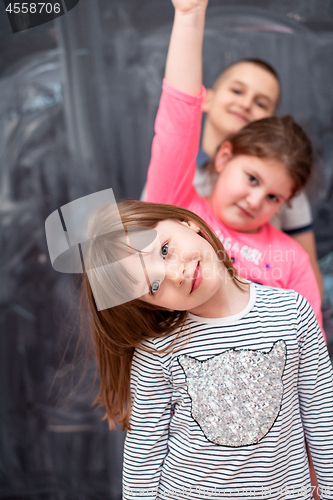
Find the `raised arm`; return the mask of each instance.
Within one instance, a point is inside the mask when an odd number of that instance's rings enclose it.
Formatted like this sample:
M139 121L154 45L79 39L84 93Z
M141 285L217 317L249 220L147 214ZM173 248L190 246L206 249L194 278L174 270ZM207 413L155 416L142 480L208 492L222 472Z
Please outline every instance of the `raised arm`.
M195 171L195 162L200 140L201 116L201 108L204 91L202 87L202 47L206 9L208 0L172 0L175 7L175 15L174 22L167 59L164 87L155 124L155 136L153 140L151 162L149 167L146 194L147 201L178 205L188 208L194 198L198 196L193 186Z
M206 8L209 0L173 0L173 4L175 8L175 17L169 47L166 65L165 77L168 83L177 89L193 95L199 95L201 90L202 80L202 48Z

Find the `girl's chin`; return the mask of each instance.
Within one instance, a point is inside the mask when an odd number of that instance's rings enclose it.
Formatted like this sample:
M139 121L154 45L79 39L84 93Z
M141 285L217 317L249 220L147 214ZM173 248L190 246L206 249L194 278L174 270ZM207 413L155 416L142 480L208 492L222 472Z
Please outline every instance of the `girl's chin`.
M243 224L236 221L222 221L225 226L229 229L231 230L249 234L254 234L259 232L260 228L258 227L253 227L250 225Z
M235 214L235 207L232 207L232 210L223 212L221 212L216 216L228 229L240 232L247 233L255 233L259 232L261 226L255 225L253 219L251 221L251 224L249 220L244 220L244 218L239 216L239 213ZM207 197L207 201L209 205L209 200Z

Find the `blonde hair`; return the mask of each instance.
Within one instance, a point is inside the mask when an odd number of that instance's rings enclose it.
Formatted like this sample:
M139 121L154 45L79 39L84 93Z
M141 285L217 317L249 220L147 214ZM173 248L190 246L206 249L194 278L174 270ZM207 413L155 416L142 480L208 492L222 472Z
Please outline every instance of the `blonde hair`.
M91 326L100 373L100 389L95 402L106 407L106 417L111 428L115 428L115 422L121 423L123 429L129 429L129 421L131 410L130 385L130 369L133 352L145 339L166 336L178 330L175 341L179 338L186 319L186 311L171 311L156 307L139 299L136 299L108 309L98 311L87 275L84 275L82 301L82 306L87 305L90 314ZM89 269L103 262L115 262L119 256L119 242L117 236L121 229L136 226L155 228L159 222L166 220L183 221L193 221L200 230L199 235L209 242L220 260L225 266L229 275L239 287L241 282L238 278L235 270L221 242L209 227L200 217L185 209L176 206L136 201L123 201L118 204L119 211L123 228L114 220L112 206L104 205L95 213L89 224L90 235L94 238L102 238L102 244L98 246L98 257L93 242L87 252ZM107 275L109 266L103 266L94 277L102 281L104 287L112 294L112 288L117 286L117 273L122 270L120 263L111 277ZM121 278L131 279L122 273Z

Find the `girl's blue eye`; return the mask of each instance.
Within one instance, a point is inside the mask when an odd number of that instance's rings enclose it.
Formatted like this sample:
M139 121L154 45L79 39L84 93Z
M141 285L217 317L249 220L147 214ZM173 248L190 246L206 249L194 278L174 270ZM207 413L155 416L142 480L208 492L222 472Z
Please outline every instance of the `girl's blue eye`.
M166 257L168 254L169 249L167 244L164 244L161 248L161 255L162 257Z
M160 282L159 280L155 280L155 281L151 283L150 290L150 294L153 295L157 292L158 292L160 286ZM164 259L167 257L169 250L168 244L164 244L161 248L160 253L163 259Z
M151 284L150 291L151 294L155 294L159 289L160 283L161 282L157 280L155 281Z

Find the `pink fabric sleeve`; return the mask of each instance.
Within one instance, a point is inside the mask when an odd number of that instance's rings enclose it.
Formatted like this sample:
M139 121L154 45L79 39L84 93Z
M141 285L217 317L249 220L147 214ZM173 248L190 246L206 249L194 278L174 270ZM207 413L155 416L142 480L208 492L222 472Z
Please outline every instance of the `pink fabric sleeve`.
M178 205L186 208L197 195L193 183L196 167L196 156L199 148L201 124L201 107L205 91L203 87L200 96L195 96L181 92L170 86L164 79L163 90L155 123L155 134L152 145L152 152L147 181L146 196L146 201Z
M290 278L286 287L294 290L304 297L310 304L314 312L324 337L325 341L326 341L325 333L323 328L321 308L321 300L319 291L314 273L307 254L302 248L303 251L297 252L297 262L294 262Z

